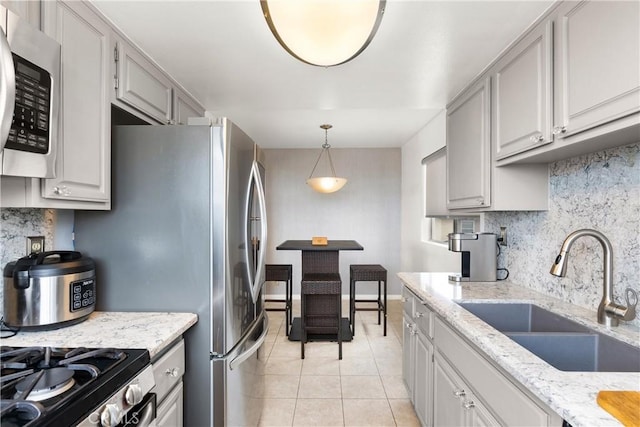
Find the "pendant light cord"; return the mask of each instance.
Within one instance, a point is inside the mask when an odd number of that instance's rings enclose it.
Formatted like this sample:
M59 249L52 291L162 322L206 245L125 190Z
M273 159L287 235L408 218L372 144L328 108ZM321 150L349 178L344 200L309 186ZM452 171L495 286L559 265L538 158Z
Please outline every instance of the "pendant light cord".
M329 150L330 146L328 143L328 128L324 128L325 132L325 141L322 147L321 153L319 155L308 179L312 178L312 177L321 158L323 153L326 151L329 161L330 166L332 173L332 175L335 179L336 175L335 171L330 152Z

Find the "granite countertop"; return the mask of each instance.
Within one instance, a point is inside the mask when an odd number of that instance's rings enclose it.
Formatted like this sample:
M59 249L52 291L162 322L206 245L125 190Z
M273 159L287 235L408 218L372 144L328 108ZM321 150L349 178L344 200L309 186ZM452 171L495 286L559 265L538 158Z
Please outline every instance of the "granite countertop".
M96 312L91 314L87 320L75 325L54 330L31 332L21 331L15 336L8 338L3 338L2 345L20 347L30 346L75 347L100 348L111 347L122 349L144 348L148 350L152 359L198 321L197 315L192 313L142 312Z
M596 397L600 390L629 390L640 391L640 373L578 372L565 372L554 368L487 324L459 306L455 302L466 301L521 302L532 303L635 346L640 347L640 329L635 326L621 323L620 327L608 328L596 322L596 310L589 310L508 282L469 282L462 284L455 284L448 281L448 273L398 273L401 281L469 341L474 344L507 373L574 427L603 425L620 425L617 420L597 404Z

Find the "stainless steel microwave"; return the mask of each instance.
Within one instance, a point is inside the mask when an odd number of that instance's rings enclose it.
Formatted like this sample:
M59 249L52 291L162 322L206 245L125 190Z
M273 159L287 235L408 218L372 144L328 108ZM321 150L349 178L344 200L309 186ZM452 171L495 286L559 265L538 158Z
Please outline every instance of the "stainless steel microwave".
M0 175L47 178L54 178L58 131L58 117L60 89L61 46L57 42L29 24L10 11L0 7L0 88Z

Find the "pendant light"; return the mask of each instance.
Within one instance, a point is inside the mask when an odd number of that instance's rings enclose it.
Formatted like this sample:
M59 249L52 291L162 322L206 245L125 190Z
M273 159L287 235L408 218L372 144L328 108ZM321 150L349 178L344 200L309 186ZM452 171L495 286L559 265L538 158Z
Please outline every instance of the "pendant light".
M309 177L305 182L314 190L321 193L332 193L341 189L347 182L347 178L336 177L336 175L330 152L330 146L327 141L328 139L328 130L333 126L329 124L324 124L319 127L325 130L325 141L322 146L322 150L319 155ZM327 155L332 175L333 176L312 177L324 153Z
M301 61L313 65L327 67L343 64L353 59L366 49L373 38L380 24L387 0L260 0L263 14L272 33L283 48L290 54Z

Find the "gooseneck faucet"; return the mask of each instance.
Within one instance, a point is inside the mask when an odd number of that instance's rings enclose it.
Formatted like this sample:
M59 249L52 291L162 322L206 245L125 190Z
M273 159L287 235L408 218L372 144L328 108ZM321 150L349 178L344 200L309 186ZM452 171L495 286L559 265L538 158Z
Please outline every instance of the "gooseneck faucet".
M603 233L590 229L581 229L573 232L566 237L550 271L551 274L560 277L565 277L567 268L568 252L575 241L579 238L585 236L590 236L595 238L601 245L603 249L603 265L604 269L603 274L603 295L597 310L597 321L608 326L618 326L620 319L627 321L635 319L635 306L637 303L637 294L630 288L627 289L627 301L629 307L622 306L617 304L613 301L613 288L612 284L613 272L613 253L611 243ZM632 305L628 294L633 293L636 302Z

